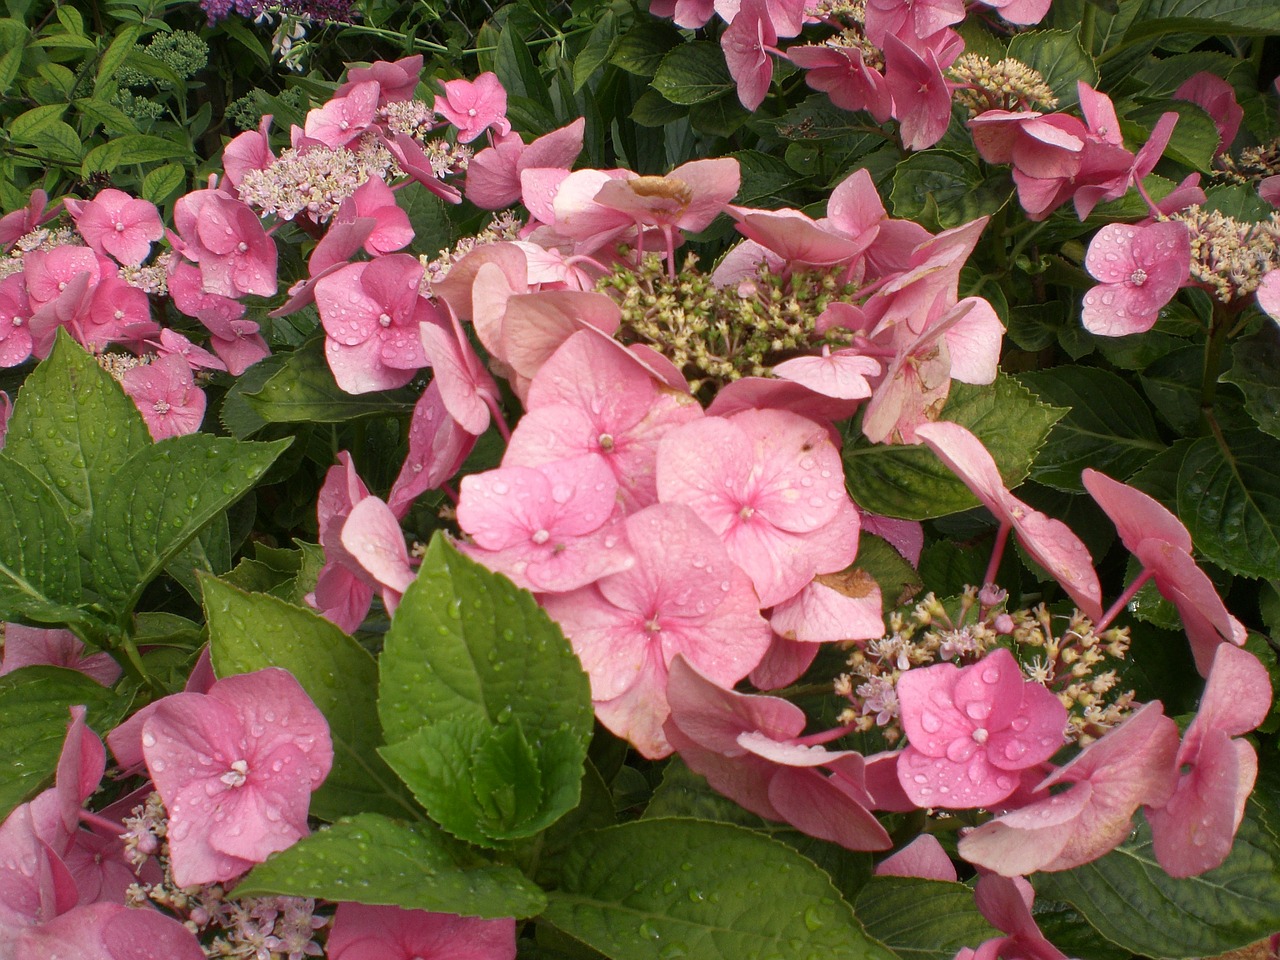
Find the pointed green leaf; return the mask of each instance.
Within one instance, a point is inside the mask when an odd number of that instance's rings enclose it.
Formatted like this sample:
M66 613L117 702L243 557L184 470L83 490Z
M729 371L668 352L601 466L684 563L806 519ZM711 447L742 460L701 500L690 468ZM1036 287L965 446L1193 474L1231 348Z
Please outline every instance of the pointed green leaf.
M983 941L1002 935L978 913L972 889L960 883L921 879L916 877L876 876L864 885L854 902L855 912L870 934L903 957L924 960L951 960L961 947L976 947Z
M576 93L584 87L598 69L609 61L620 41L619 24L617 14L612 10L606 9L602 17L595 25L587 39L587 43L574 59L573 66L573 91Z
M375 752L382 739L376 708L377 667L372 656L339 628L316 613L264 594L246 592L213 577L200 577L213 660L219 676L249 672L276 665L292 673L327 719L334 747L334 765L327 779L312 796L311 813L325 820L364 811L403 816L413 812L395 778Z
M141 32L141 24L131 24L122 27L112 40L99 62L94 85L95 93L99 91L105 83L114 79L116 74L133 51Z
M89 553L89 530L96 503L118 484L119 472L130 457L153 444L135 404L105 370L66 334L60 330L50 355L28 376L16 399L4 454L27 467L49 487L79 535L81 552Z
M713 100L734 90L735 85L726 65L724 55L717 44L707 41L693 41L676 46L663 58L652 81L653 88L670 102L686 106Z
M93 517L91 527L93 576L100 595L119 610L130 610L145 586L210 520L249 491L291 441L255 443L197 433L167 439L138 452L124 464Z
M236 888L236 896L291 895L408 908L486 918L527 917L539 914L546 903L543 892L513 867L490 863L431 824L399 822L370 812L344 819L304 839L255 868Z
M86 705L86 723L100 734L104 734L122 719L128 707L128 701L79 672L62 668L41 666L24 668L0 677L0 768L6 771L0 782L0 822L16 805L29 799L52 779L70 721L69 706Z
M1126 479L1167 447L1160 439L1150 410L1139 393L1118 375L1102 369L1078 366L1062 366L1023 375L1020 380L1046 402L1070 410L1054 427L1032 470L1032 477L1038 482L1068 492L1082 492L1081 471L1086 467L1092 467L1118 479Z
M431 542L415 582L408 588L393 620L380 661L379 713L389 746L381 752L438 821L454 834L479 842L532 835L575 806L593 720L588 679L561 632L529 594L459 553L439 534ZM526 792L533 768L541 774L536 804Z
M1177 512L1190 532L1197 548L1215 563L1232 572L1249 577L1280 578L1280 475L1275 468L1280 461L1280 440L1250 429L1223 433L1223 446L1215 437L1200 438L1189 448L1178 475Z
M1098 81L1098 70L1093 59L1083 48L1080 42L1078 29L1066 30L1035 30L1019 32L1009 43L1008 56L1018 60L1039 71L1058 98L1060 108L1066 108L1078 103L1077 81L1083 81L1094 87Z
M582 834L562 858L559 889L551 892L543 919L615 960L663 960L680 956L708 960L739 960L750 957L783 960L890 960L894 955L869 938L824 871L788 846L738 826L692 820L652 818Z
M843 453L848 485L853 498L863 509L883 515L919 520L942 516L974 507L978 501L963 483L924 446L873 444L860 435L845 444ZM954 381L941 419L963 424L981 440L992 455L1009 489L1025 480L1037 451L1064 410L1039 402L1030 391L1013 379L1000 374L993 385L973 386Z
M1262 823L1259 806L1250 801L1230 855L1222 866L1196 877L1172 879L1159 867L1152 852L1150 830L1144 822L1132 839L1101 859L1069 871L1036 875L1035 887L1044 897L1073 904L1101 936L1139 955L1155 958L1213 957L1257 941L1280 928L1280 844Z
M81 614L73 608L81 601L80 561L76 549L76 533L48 487L21 464L0 455L0 621L28 619L51 623L78 619Z
M1270 0L1145 0L1123 38L1126 44L1142 38L1168 33L1197 33L1209 35L1256 35L1280 33L1280 8Z
M626 72L645 77L652 77L656 72L663 58L670 49L683 42L678 29L670 23L652 18L645 18L638 21L620 40L612 55L611 62Z

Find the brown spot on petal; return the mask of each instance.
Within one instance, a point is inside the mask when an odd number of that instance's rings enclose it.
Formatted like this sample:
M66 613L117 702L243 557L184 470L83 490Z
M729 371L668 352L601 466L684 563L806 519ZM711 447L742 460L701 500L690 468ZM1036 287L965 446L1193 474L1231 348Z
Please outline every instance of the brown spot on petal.
M685 181L675 177L641 176L636 178L626 181L628 187L639 196L647 198L651 197L674 200L682 206L686 206L693 200L693 188Z
M861 599L870 595L876 586L876 582L872 576L863 570L854 568L830 574L826 574L815 577L815 582L828 587L847 597L855 599Z

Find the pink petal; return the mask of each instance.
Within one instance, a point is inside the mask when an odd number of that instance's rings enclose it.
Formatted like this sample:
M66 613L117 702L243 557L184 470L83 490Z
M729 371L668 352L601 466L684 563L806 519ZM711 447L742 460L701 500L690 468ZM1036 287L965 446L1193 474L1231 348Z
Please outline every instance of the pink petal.
M932 834L921 835L897 852L881 861L875 868L875 875L914 877L952 882L956 882L958 878L955 867L938 840Z

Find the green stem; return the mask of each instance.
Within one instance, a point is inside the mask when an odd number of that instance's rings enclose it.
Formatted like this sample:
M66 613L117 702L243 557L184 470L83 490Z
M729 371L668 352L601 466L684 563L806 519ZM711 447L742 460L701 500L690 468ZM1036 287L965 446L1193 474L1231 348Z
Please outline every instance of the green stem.
M1215 302L1210 325L1209 337L1206 346L1200 393L1200 403L1202 411L1212 428L1213 422L1212 414L1220 368L1221 354L1233 325L1234 316L1221 304Z
M1095 35L1096 7L1091 3L1086 2L1082 18L1080 30L1080 44L1087 54L1093 55L1093 51Z
M1048 224L1048 220L1037 223L1030 223L1017 229L1024 231L1007 256L1011 264L1023 250Z

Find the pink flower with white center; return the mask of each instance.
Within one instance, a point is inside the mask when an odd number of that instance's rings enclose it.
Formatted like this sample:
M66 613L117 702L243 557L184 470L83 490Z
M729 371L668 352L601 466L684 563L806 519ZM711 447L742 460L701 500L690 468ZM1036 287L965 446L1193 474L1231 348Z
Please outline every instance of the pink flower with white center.
M885 41L885 83L893 104L893 116L900 122L900 134L904 148L911 150L923 150L935 144L945 133L951 118L951 94L938 53L927 44L919 52L891 34Z
M1216 649L1199 710L1184 735L1175 760L1179 779L1172 795L1162 807L1147 807L1144 812L1152 830L1153 848L1161 867L1173 877L1194 876L1221 865L1228 855L1257 776L1258 762L1254 747L1241 736L1263 723L1272 705L1272 685L1266 668L1250 653L1225 644Z
M778 34L766 8L765 0L742 0L741 7L730 25L721 36L721 44L730 73L736 83L740 102L749 110L754 111L765 100L773 74L773 66L770 54L778 44Z
M157 349L157 353L162 356L173 354L181 355L193 369L226 371L226 365L215 355L192 342L189 338L169 328L161 330L158 343L152 343Z
M11 367L20 364L31 356L34 344L30 326L33 309L27 294L25 278L22 274L15 274L0 280L0 367Z
M93 291L86 314L78 318L69 328L80 344L92 352L100 352L110 343L125 343L140 351L146 339L159 336L160 329L151 316L150 298L143 291L114 276L110 276L103 279Z
M883 48L888 37L892 36L905 41L920 40L931 37L945 28L964 20L965 12L962 0L868 0L866 7L866 30L868 39L878 47Z
M394 253L370 262L350 264L319 280L315 286L315 300L326 335L326 358L338 384L346 392L356 394L404 386L427 362L419 332L420 323L434 319L437 314L429 302L418 294L423 265L414 256Z
M1133 815L1140 805L1164 806L1173 791L1177 774L1174 762L1178 747L1177 725L1163 714L1160 702L1148 702L1100 739L1084 747L1076 757L1041 782L1036 791L1041 798L1002 815L962 836L958 847L962 857L978 866L1008 877L1030 874L1038 870L1053 871L1070 869L1100 857L1122 842L1131 830ZM1049 793L1054 786L1067 788Z
M521 174L525 169L550 168L569 170L582 150L585 120L580 118L572 123L535 140L526 146L519 133L514 131L498 139L492 147L479 151L468 163L464 193L467 199L484 210L499 210L518 202L521 196Z
M305 136L331 147L348 147L373 125L380 92L379 84L373 80L355 84L345 95L330 100L320 108L311 110L306 117L304 128Z
M513 960L516 956L516 925L514 920L502 918L489 920L387 906L340 903L327 942L327 956L332 960Z
M539 370L529 387L526 405L528 411L516 427L503 458L503 466L534 466L586 454L599 454L617 478L622 504L633 511L658 501L655 478L658 443L674 427L702 416L702 409L691 397L661 387L614 342L584 330L571 336Z
M119 190L109 188L102 190L91 202L67 198L63 203L75 222L77 230L95 252L113 257L119 264L138 265L150 254L151 244L163 237L164 229L156 206L149 201L132 197Z
M287 848L308 833L307 818L310 795L327 777L334 756L327 721L294 677L284 669L271 668L221 679L206 694L178 693L160 700L142 728L142 748L148 770L169 814L168 835L175 883L181 887L232 880L273 853Z
M473 81L462 79L443 82L444 95L435 98L435 110L457 128L459 143L468 143L476 139L487 129L492 126L497 134L504 135L510 132L511 127L505 116L507 105L507 94L494 72L484 72Z
M195 385L191 366L182 354L170 354L145 365L134 367L124 373L121 386L136 404L154 441L195 432L202 422L206 404L205 393Z
M1042 685L1024 679L1016 661L1006 648L998 648L976 663L963 668L947 663L905 671L896 683L901 719L909 744L900 757L897 770L902 789L917 806L957 809L992 806L1009 796L1019 786L1017 772L1048 760L1065 742L1067 712L1056 696Z
M1000 522L999 540L1002 544L1010 529L1016 531L1023 548L1054 577L1083 613L1096 621L1102 616L1101 590L1091 557L1083 542L1063 523L1032 509L1008 492L992 457L976 436L960 425L945 420L918 426L915 433L965 484Z
M712 787L748 810L769 820L787 822L802 832L859 851L888 849L892 841L870 810L875 801L867 789L864 757L851 751L828 751L819 744L823 735L807 738L801 736L807 720L803 711L782 698L738 694L711 681L682 655L672 660L667 691L671 713L664 727L668 739L691 769L707 778ZM825 767L831 775L819 771Z
M659 501L688 504L725 543L731 559L748 573L758 593L761 607L770 607L797 594L816 574L836 572L850 565L857 551L859 516L845 489L843 466L825 428L804 417L781 410L749 410L729 418L708 417L681 426L667 434L658 445L657 486Z
M1084 485L1094 499L1115 524L1125 546L1143 565L1142 580L1154 579L1157 589L1176 606L1191 645L1198 673L1207 677L1217 648L1224 643L1243 645L1247 637L1246 628L1228 612L1210 578L1196 564L1191 555L1193 541L1183 524L1163 506L1145 493L1091 469L1085 469L1082 475Z
M195 191L180 198L174 206L174 223L182 243L182 255L200 266L203 292L235 299L248 294L269 297L277 291L277 252L274 242L266 233L259 219L247 205L223 191L207 189Z
M590 678L597 716L607 728L632 743L644 756L657 759L672 752L662 729L668 714L666 695L668 664L680 653L713 682L729 688L748 673L766 652L772 635L748 579L732 561L715 535L687 506L657 503L627 518L625 529L635 557L634 567L605 577L583 589L544 598L543 607L561 625Z
M1146 225L1108 224L1098 231L1090 243L1085 262L1086 269L1101 283L1085 293L1081 317L1084 328L1097 335L1118 336L1144 332L1154 326L1160 311L1189 280L1191 260L1190 237L1186 226L1179 222L1168 221Z
M83 673L104 686L112 686L121 674L121 666L106 652L86 654L84 644L68 630L35 628L13 623L4 624L5 643L3 649L3 659L0 663L0 677L26 666L45 664L62 667Z
M471 537L474 545L463 545L464 552L490 569L508 576L516 585L530 590L557 593L577 589L605 576L630 568L635 561L617 514L617 482L603 458L593 454L534 467L505 467L462 478L456 516L461 529Z

